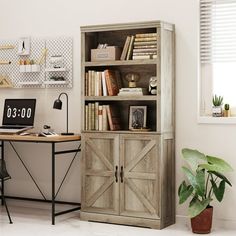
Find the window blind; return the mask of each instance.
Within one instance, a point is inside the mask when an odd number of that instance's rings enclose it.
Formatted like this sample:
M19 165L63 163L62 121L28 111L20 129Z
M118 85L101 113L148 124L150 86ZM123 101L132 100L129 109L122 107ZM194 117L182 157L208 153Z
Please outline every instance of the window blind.
M201 63L227 62L236 62L236 0L200 0L200 57Z

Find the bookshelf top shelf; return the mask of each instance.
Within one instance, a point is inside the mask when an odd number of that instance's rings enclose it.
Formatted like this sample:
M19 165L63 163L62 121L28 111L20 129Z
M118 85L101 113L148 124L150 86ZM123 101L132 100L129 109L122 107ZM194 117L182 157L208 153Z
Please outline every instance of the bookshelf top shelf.
M106 61L92 62L86 62L85 61L84 66L88 67L99 66L108 66L106 65L112 66L116 66L133 65L155 65L157 63L157 59L142 59L138 60L119 60L113 61L115 60L110 61Z
M153 95L146 95L142 96L85 96L85 101L130 101L134 100L145 101L155 101L157 100L157 96Z

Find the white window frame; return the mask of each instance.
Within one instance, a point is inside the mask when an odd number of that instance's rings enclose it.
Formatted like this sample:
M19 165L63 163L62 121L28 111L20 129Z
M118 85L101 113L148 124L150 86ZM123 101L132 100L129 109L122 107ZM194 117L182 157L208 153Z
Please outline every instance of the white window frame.
M203 3L203 4L208 3L213 4L219 2L217 3L228 1L228 2L232 2L236 4L236 0L199 0L199 20L198 18L199 26L199 51L198 49L199 55L199 65L198 72L199 70L198 78L199 76L198 83L198 123L222 124L236 124L236 117L212 117L211 114L211 109L213 90L213 79L205 80L203 82L203 73L208 73L209 78L212 77L211 74L211 66L212 66L211 62L215 60L216 58L218 61L219 54L217 54L217 49L215 54L215 51L213 52L211 47L212 45L204 51L201 46L201 40L204 36L205 38L204 32L201 27L201 20L203 19L205 24L205 19L202 18L200 14L201 14L201 8L200 4ZM204 67L210 67L209 69L203 70L201 69ZM206 61L206 63L202 65L202 60L203 62L205 57ZM212 21L207 21L208 18L206 18L206 23L208 23ZM209 60L209 64L207 63L208 58ZM216 55L215 59L213 55ZM210 53L207 52L209 51Z

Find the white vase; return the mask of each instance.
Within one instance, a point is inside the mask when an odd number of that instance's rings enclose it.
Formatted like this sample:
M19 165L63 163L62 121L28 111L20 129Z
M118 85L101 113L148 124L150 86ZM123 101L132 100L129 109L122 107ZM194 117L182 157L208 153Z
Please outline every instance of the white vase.
M212 109L212 116L215 117L222 117L223 115L223 113L222 106L213 106Z

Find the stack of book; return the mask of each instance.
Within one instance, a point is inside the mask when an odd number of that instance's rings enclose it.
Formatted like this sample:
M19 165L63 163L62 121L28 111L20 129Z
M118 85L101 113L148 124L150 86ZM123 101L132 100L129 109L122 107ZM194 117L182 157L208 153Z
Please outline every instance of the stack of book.
M148 94L147 88L121 88L119 91L118 96L140 96Z
M157 33L144 33L142 34L136 34L135 37L133 45L133 51L132 58L133 60L140 59L152 59L157 58Z
M118 94L119 90L122 86L122 82L119 71L117 70L113 70L107 69L104 71L99 71L89 70L85 75L85 96L114 96Z
M118 110L116 108L111 105L102 105L98 103L100 102L96 102L94 103L89 103L85 105L85 130L95 130L99 131L114 130L119 130L121 129L120 118L118 114Z

